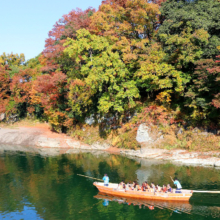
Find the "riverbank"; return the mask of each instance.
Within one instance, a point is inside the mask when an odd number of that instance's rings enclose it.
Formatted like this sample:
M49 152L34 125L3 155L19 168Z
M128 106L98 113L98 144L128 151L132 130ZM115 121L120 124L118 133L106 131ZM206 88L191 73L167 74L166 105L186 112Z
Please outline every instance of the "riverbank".
M60 152L63 148L64 153L69 153L73 150L105 151L111 153L115 153L130 157L153 159L171 161L172 163L188 165L196 165L205 166L220 167L220 152L211 151L209 152L192 152L185 150L172 149L172 150L154 148L145 146L140 149L136 150L131 150L116 148L109 145L97 142L90 145L83 143L68 136L64 134L55 133L50 130L49 125L45 124L36 124L33 126L27 126L3 127L0 128L0 144L4 145L4 149L7 149L7 146L11 145L16 146L30 147L38 149L60 149L56 152Z

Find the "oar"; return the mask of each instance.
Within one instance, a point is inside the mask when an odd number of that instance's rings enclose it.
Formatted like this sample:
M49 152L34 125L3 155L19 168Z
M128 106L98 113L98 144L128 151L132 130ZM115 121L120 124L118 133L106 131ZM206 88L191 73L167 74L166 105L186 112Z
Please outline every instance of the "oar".
M219 193L220 195L220 191L201 191L197 190L193 190L192 190L194 194L194 192L197 193L217 193L218 194Z
M170 176L171 180L174 182L173 178Z
M100 181L104 181L101 179L95 178L83 175L79 174L76 175L81 176L92 179L95 179Z

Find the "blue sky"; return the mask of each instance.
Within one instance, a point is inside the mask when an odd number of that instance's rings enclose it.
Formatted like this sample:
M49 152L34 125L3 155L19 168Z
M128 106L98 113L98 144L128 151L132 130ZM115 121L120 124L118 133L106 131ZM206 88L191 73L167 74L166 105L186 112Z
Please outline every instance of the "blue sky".
M1 20L0 29L0 55L4 52L9 53L25 53L26 60L37 56L44 49L45 41L48 35L48 32L52 29L55 22L59 20L64 14L68 14L71 10L76 8L80 8L84 10L91 6L97 9L100 4L102 0L45 0L29 1L31 0L10 0L4 1L2 0L0 6L0 22Z

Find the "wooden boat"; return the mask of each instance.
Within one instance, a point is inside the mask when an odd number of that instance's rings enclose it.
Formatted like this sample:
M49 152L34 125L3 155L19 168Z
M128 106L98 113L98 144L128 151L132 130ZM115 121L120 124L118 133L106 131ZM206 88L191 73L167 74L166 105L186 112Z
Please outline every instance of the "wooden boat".
M122 197L132 198L141 199L153 200L172 201L189 201L193 193L191 190L181 190L181 193L175 193L175 189L173 193L152 192L148 191L137 191L126 189L118 189L118 184L112 183L111 182L108 186L104 186L104 183L100 182L94 182L93 185L97 187L100 192L103 193L110 195Z

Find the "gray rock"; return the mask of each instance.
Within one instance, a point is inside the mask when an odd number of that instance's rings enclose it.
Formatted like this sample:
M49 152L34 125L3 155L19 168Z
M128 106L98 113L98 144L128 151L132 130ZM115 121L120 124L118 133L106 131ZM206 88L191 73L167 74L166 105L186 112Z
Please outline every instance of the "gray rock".
M208 159L203 159L202 161L202 165L205 166L215 166L216 159L215 158L212 158Z
M70 139L67 139L66 142L69 146L69 147L79 149L81 145L79 141L75 141Z
M220 160L217 160L214 165L216 167L220 167Z
M0 121L2 121L6 119L6 114L5 113L1 113L0 116Z
M86 118L85 121L86 124L91 125L95 123L95 120L93 115L91 115L91 116Z
M157 139L160 140L164 139L164 136L162 135Z
M106 143L102 143L96 142L97 143L93 143L91 146L92 149L103 150L107 149L111 146L110 145Z
M192 131L193 133L197 133L200 132L199 128L195 127Z
M36 144L36 145L40 147L44 147L59 148L60 146L60 141L56 139L44 137L45 136L40 136L37 141Z
M202 165L203 161L200 159L196 158L194 159L190 159L176 160L177 161L181 162L188 165Z
M215 164L216 159L214 158L204 159L194 158L192 159L179 159L175 160L175 162L179 162L183 164L190 165L195 165L208 166L212 166L212 168Z
M198 135L207 136L210 134L207 132L201 132L199 133L198 134Z
M177 135L178 135L182 134L184 130L181 128L180 128L177 133Z
M150 132L150 128L144 124L141 124L138 129L136 138L137 142L141 143L144 142L152 142L153 140L150 135L149 130Z

